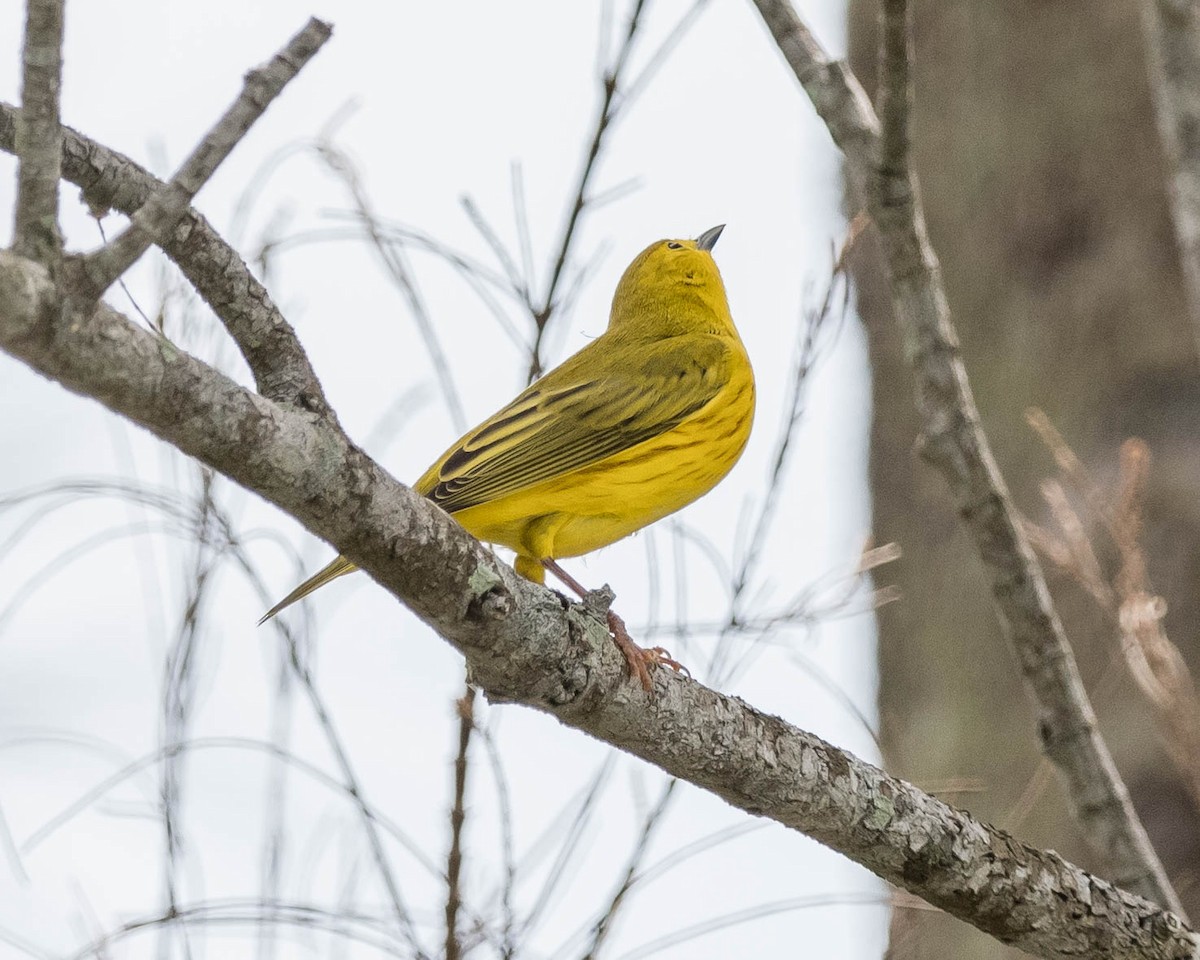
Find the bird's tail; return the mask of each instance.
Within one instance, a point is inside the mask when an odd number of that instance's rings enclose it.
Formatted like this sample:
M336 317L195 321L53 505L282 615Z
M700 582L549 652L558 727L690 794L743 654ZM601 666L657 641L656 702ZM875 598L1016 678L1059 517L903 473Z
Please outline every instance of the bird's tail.
M280 601L271 608L259 621L259 626L286 608L338 577L356 570L356 565L352 562L340 556L313 576L299 585Z

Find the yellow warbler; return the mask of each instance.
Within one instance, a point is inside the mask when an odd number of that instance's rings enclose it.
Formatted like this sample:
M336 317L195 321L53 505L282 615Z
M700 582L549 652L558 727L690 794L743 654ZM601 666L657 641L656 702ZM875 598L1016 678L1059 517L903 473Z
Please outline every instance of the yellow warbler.
M755 398L751 364L732 321L722 280L711 253L723 224L692 240L660 240L643 250L626 270L615 291L607 331L522 392L513 401L454 443L415 483L413 488L447 511L475 538L514 549L516 571L541 584L547 568L580 594L584 591L554 560L581 555L610 544L696 500L721 480L739 458L751 430ZM648 662L675 663L657 651L645 651L633 644L619 618L610 614L609 626L635 674L649 690ZM263 621L330 581L357 568L341 556L286 596L263 617Z

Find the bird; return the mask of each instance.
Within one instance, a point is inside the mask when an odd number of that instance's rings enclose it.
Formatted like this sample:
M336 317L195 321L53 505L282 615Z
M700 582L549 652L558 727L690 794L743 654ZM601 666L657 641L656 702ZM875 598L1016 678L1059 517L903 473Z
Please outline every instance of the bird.
M723 223L691 239L663 239L650 244L628 265L616 287L606 331L525 389L512 401L454 442L412 486L479 540L513 549L517 574L543 584L547 570L582 597L587 591L556 562L583 555L614 543L695 501L723 479L741 456L750 435L755 405L755 384L749 357L731 317L726 290L711 251L724 229ZM642 649L632 640L621 618L609 610L607 624L633 675L650 692L649 665L681 666L660 648ZM341 555L270 608L259 624L331 581L358 568Z

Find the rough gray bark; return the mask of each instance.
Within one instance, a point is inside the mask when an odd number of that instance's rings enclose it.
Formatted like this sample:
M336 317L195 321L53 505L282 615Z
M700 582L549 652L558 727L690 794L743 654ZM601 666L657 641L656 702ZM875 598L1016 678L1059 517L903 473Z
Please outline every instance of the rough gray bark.
M190 208L163 240L162 248L227 328L247 363L261 396L332 416L318 379L290 324L239 255L220 237L203 216ZM62 141L62 177L79 187L86 203L96 211L116 210L130 217L164 184L131 159L64 127ZM0 149L15 154L18 122L22 112L10 104L0 102Z
M24 39L22 101L25 107L18 133L20 144L17 198L14 227L14 249L21 254L56 266L62 250L62 239L57 218L60 171L60 117L61 49L63 33L63 0L30 0L27 6Z
M95 298L101 295L155 243L159 243L180 220L195 196L270 104L330 37L331 27L314 18L269 62L245 74L242 92L221 118L201 140L172 179L157 189L136 212L127 228L100 249L82 258L79 267L82 277L76 285L87 296ZM57 138L54 145L56 157L60 151Z
M903 330L907 356L914 374L917 408L922 420L921 453L947 480L963 521L990 576L994 603L1038 711L1038 727L1044 750L1063 776L1074 815L1094 852L1107 864L1118 884L1180 912L1179 902L1134 810L1107 747L1097 730L1094 712L1078 674L1075 659L1046 587L1044 575L1023 531L982 427L962 361L935 254L927 237L916 181L908 166L907 120L910 100L907 6L904 0L885 0L880 101L883 124L876 116L860 84L844 65L830 60L786 0L754 0L786 60L844 153L880 236L888 271L894 313Z
M347 438L331 415L256 394L107 307L86 302L74 285L85 282L75 268L56 274L32 258L0 251L0 349L75 392L92 398L277 505L359 565L465 655L472 677L491 697L526 704L714 793L741 809L805 832L906 889L1006 942L1044 957L1175 958L1200 957L1200 940L1174 915L1079 869L1052 852L1036 850L799 729L682 676L659 669L652 697L625 676L625 664L604 627L603 593L577 605L518 577L436 507L390 476ZM186 245L189 220L172 237ZM254 328L231 325L237 339ZM211 272L212 264L190 264L199 273Z
M607 636L597 610L565 602L549 591L520 579L432 504L389 476L325 417L268 402L102 304L91 315L64 310L61 291L39 264L0 252L0 348L47 376L100 402L271 501L347 555L465 655L474 681L492 697L528 705L715 793L748 813L764 816L816 838L900 886L997 937L1043 957L1200 957L1200 941L1173 915L1071 865L1052 852L1037 851L813 736L696 682L660 669L652 698L626 679L624 661Z

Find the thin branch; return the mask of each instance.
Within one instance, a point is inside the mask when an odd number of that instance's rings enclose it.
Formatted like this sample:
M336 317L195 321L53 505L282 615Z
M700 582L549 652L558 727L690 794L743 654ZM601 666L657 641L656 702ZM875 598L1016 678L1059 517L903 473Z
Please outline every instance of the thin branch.
M194 738L186 742L167 744L150 753L131 761L90 788L32 832L21 845L21 852L28 855L74 818L115 788L140 773L177 755L212 750L246 750L258 752L284 763L335 793L342 794L356 803L363 803L362 799L354 796L350 787L307 761L269 742L247 738L229 737ZM386 832L412 855L415 861L434 877L440 878L440 873L423 855L413 840L381 812L368 807L371 816ZM5 747L56 742L53 738L29 736L5 743Z
M204 607L217 559L213 551L214 502L212 496L214 472L201 466L196 525L192 533L192 553L183 613L174 644L168 649L164 664L160 739L163 744L185 742L188 738L198 679L200 637ZM160 767L160 809L163 831L163 878L167 912L174 915L180 903L179 875L186 850L180 812L183 791L184 759L180 753L167 752ZM179 935L185 960L193 958L188 927L163 926L160 930L160 952L167 956L171 951L171 938Z
M844 64L831 61L786 0L754 0L792 70L845 155L854 182L864 192L883 245L896 317L902 328L916 382L916 404L923 423L921 454L946 477L964 522L989 573L999 617L1036 703L1043 748L1064 777L1072 811L1094 853L1103 859L1118 884L1180 912L1179 902L1148 840L1106 746L1097 731L1094 713L1079 677L1074 657L983 430L961 359L936 257L929 243L907 152L907 119L910 100L908 7L905 0L884 0L880 94L881 125L860 85Z
M569 864L576 858L579 845L587 827L595 812L602 790L606 787L615 764L615 757L610 755L605 758L597 772L582 795L553 863L550 867L533 902L522 923L522 932L527 933L534 927L555 894L561 892L560 882Z
M468 425L464 407L443 345L402 247L388 243L356 166L348 155L335 144L332 124L312 146L316 153L342 183L350 194L355 206L355 215L365 232L368 240L379 256L392 280L404 296L428 354L454 429L465 432Z
M613 930L617 916L638 879L641 866L648 852L650 843L663 819L680 780L672 778L664 786L658 800L645 815L642 826L628 860L620 883L610 899L603 913L593 928L593 935L582 960L595 960Z
M97 298L142 256L152 243L160 243L185 214L193 198L274 100L331 36L332 27L313 17L272 60L246 74L242 93L203 139L169 183L154 193L142 208L135 213L128 228L99 250L84 258L81 265L84 276L81 293Z
M274 901L280 898L283 876L283 867L288 847L287 803L292 794L288 780L289 772L286 762L276 759L269 765L267 786L264 792L265 802L260 889L263 899ZM270 725L269 742L278 749L287 750L292 732L294 689L293 676L287 654L280 650L275 665L275 683L270 704ZM267 917L257 934L258 960L271 960L276 954L277 943L274 924Z
M58 199L61 159L60 92L62 66L63 0L27 0L23 56L22 111L16 139L16 150L19 162L13 250L20 255L42 262L56 270L62 256L63 242L58 222Z
M270 901L242 898L228 898L190 904L165 914L129 920L68 956L70 960L83 960L90 956L104 957L109 947L134 935L148 930L205 925L222 926L256 926L265 921L283 927L293 927L304 930L320 930L373 948L380 953L406 960L410 956L409 949L405 944L395 941L378 917L339 910L332 911L322 907L285 901Z
M368 804L348 754L331 716L317 689L315 680L309 667L300 657L298 646L288 634L290 662L308 698L316 720L324 732L329 746L340 771L347 791L358 809L364 834L381 879L394 918L414 957L423 960L427 955L420 945L412 916L403 897L380 836L378 818Z
M833 254L829 280L816 308L808 312L801 327L798 346L789 386L789 399L764 486L767 492L754 523L733 582L734 597L742 600L759 559L763 556L767 534L775 524L777 499L786 490L782 482L790 451L805 410L805 389L823 347L821 335L831 321L838 324L845 316L846 299L841 300L841 309L834 313L834 295L841 280L844 291L849 292L849 280L846 274L850 255L868 222L865 213L861 212L850 221L840 248ZM740 616L739 604L734 603L735 614Z
M503 867L503 876L499 890L500 930L498 951L502 960L512 960L517 951L517 944L514 938L516 924L513 900L516 876L511 795L498 743L492 730L485 725L480 730L493 779L500 827L501 860Z
M371 575L466 656L473 681L494 698L525 703L711 792L742 809L774 820L827 844L886 879L1009 944L1044 957L1139 958L1154 960L1200 955L1200 942L1176 916L1079 869L1052 852L1036 850L796 727L670 671L656 671L653 697L628 679L623 658L600 623L587 610L517 576L429 501L394 480L328 421L269 403L185 352L162 350L162 340L101 303L91 312L67 308L46 270L0 250L0 348L45 375L100 402L280 507ZM247 437L254 437L256 456L246 456Z
M622 95L621 103L623 107L634 100L643 92L665 64L670 55L681 42L711 0L693 0L692 5L676 23L665 39L648 59L645 67L627 86ZM593 196L593 204L597 200Z
M525 257L530 257L527 226L522 206L516 206L518 223L525 223L524 227L519 228L519 245L522 257L522 267L519 268L496 232L471 196L465 195L460 198L460 203L468 218L488 247L504 272L510 289L527 305L532 302L527 279L528 272L525 266ZM524 197L518 186L517 175L514 168L514 197ZM514 198L514 206L518 202Z
M604 69L601 79L602 92L600 106L569 210L541 301L532 311L535 329L527 380L531 382L543 372L541 349L547 326L557 307L558 292L573 245L581 217L588 203L588 190L605 141L605 135L612 125L621 102L617 97L620 82L642 22L641 17L646 0L634 0L623 41L613 63Z
M294 332L266 290L235 251L193 209L164 240L162 248L218 316L237 345L252 372L259 392L266 398L332 416L317 377ZM62 176L80 188L85 202L96 212L114 209L131 216L165 185L132 160L64 127L63 134ZM0 103L0 149L13 153L21 112L9 104Z
M463 696L455 702L458 715L458 747L454 767L454 796L451 814L451 841L447 861L447 897L445 909L445 960L460 960L462 952L458 928L458 915L462 900L461 888L462 838L465 816L465 798L469 748L474 725L474 714L473 709L476 690L468 683Z
M1200 810L1200 699L1185 659L1168 637L1162 622L1167 603L1153 591L1142 545L1143 506L1151 456L1146 443L1133 437L1122 443L1118 486L1107 498L1085 472L1077 457L1040 410L1026 415L1053 452L1065 479L1073 485L1087 512L1081 518L1060 483L1048 480L1041 485L1058 529L1055 533L1029 524L1037 533L1037 548L1081 586L1112 621L1120 637L1120 653L1136 683L1153 708L1168 753L1195 806ZM1121 560L1110 583L1100 565L1088 529L1105 529Z
M519 162L514 161L511 167L512 199L515 225L518 238L518 247L520 255L522 284L525 300L529 299L528 289L534 275L533 245L529 221L528 206L525 189L523 170Z
M641 960L695 939L741 924L793 911L825 907L853 905L887 907L894 906L890 897L885 894L866 892L850 892L841 894L818 894L765 903L742 910L731 912L696 923L659 937L631 951L619 955L618 960Z

